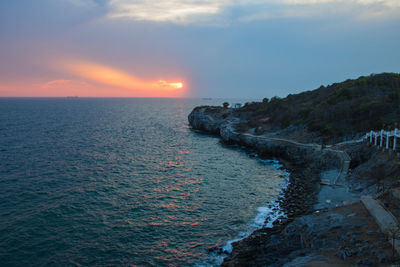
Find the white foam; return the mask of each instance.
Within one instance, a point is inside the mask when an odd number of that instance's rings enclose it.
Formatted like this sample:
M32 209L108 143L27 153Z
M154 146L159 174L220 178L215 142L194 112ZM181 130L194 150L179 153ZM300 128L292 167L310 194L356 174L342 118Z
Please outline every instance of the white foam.
M265 206L257 208L258 213L254 219L247 232L240 232L237 237L237 238L230 240L223 246L221 248L224 254L219 254L214 252L209 255L211 261L215 264L221 265L223 261L227 254L231 253L233 248L232 243L239 241L249 236L254 231L263 227L268 228L272 228L274 223L278 218L282 217L287 218L280 206L278 199L283 195L283 191L286 189L289 184L289 177L290 173L286 170L282 170L284 177L281 188L281 192L275 199L272 203L268 203L268 206ZM266 160L257 158L262 162L271 166L277 169L284 167L278 160ZM205 265L197 265L200 266L212 266L207 264Z

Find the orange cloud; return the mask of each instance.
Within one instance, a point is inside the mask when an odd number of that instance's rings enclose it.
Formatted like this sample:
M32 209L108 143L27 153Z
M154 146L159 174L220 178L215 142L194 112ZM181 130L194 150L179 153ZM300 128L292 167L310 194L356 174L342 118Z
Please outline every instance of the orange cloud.
M88 87L90 86L87 82L83 81L75 81L71 80L57 79L59 80L54 80L44 83L41 87L44 89L57 89L61 87L80 87L78 88L84 87Z
M127 89L135 96L144 96L163 97L167 96L171 97L182 96L184 92L183 87L183 82L179 81L169 82L164 80L150 81L144 81L118 69L103 65L84 61L69 61L61 64L61 68L69 73L84 79L90 80L103 86L110 86L114 88Z
M57 69L62 78L50 78L37 77L30 79L23 79L6 84L0 84L0 97L64 97L68 96L91 97L180 97L185 96L186 92L183 82L178 80L172 81L161 79L150 81L139 79L121 70L103 65L82 61L67 61L63 63L53 64L50 66Z

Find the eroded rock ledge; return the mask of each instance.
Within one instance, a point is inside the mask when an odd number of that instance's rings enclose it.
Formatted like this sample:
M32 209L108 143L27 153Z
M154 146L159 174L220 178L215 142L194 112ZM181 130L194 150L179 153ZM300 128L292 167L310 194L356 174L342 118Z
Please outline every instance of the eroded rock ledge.
M265 135L259 136L239 132L235 130L235 126L241 119L232 114L232 110L218 107L201 106L194 109L188 116L189 123L193 129L201 130L213 134L218 134L225 143L232 143L241 144L253 149L261 156L271 156L288 161L296 165L308 165L315 168L334 167L340 168L342 163L340 158L334 152L327 150L321 151L320 145L313 145L303 144L293 141L275 137L270 137Z

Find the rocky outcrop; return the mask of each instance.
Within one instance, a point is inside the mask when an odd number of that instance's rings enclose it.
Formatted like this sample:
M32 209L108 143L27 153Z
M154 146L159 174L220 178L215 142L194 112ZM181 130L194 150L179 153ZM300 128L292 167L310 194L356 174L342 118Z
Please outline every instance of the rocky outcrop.
M291 266L351 265L377 265L389 263L391 251L385 236L381 233L363 206L359 203L313 214L313 205L316 201L315 195L318 190L321 171L336 168L340 171L345 164L340 152L334 149L322 149L319 145L302 144L292 140L282 139L276 134L255 135L238 131L237 127L241 122L240 118L232 110L215 107L196 107L188 117L191 128L219 135L224 142L240 144L253 149L261 156L275 157L279 159L291 173L289 185L283 193L284 197L280 201L280 205L287 217L277 221L272 229L261 229L254 232L248 237L233 244L233 251L224 261L223 266ZM368 159L368 152L356 147L352 149L345 149L352 159L350 166L354 168L354 174L361 173L367 163L374 160Z
M263 135L254 135L246 133L241 133L236 130L236 125L241 121L231 110L218 107L203 106L195 108L190 114L188 118L192 128L210 133L218 134L224 142L243 145L254 150L261 156L278 158L290 172L290 181L283 193L284 197L280 200L280 205L288 218L281 221L288 222L300 215L309 213L313 211L313 206L316 201L316 196L319 186L320 174L321 170L341 167L343 159L333 150L328 149L322 150L319 145L302 144L295 141L289 140Z
M209 133L218 134L225 143L232 143L241 144L253 149L261 156L270 156L275 157L289 161L298 165L307 164L313 167L324 168L328 163L337 167L341 165L341 159L334 152L327 150L321 151L320 145L307 145L288 140L265 136L259 136L238 132L235 127L240 122L240 118L236 117L231 110L218 107L201 106L203 107L196 107L188 116L189 123L193 129L201 130Z
M385 235L381 233L374 222L368 219L369 214L359 202L347 207L341 207L325 212L302 216L288 224L270 229L261 229L252 233L248 238L233 244L234 250L225 260L222 266L354 266L358 265L365 266L379 266L388 264L391 260L391 249Z
M219 107L201 106L196 108L189 114L188 118L190 125L195 129L202 130L209 133L216 134L220 134L220 129L226 126L226 125L231 122L227 120L232 111L230 109Z

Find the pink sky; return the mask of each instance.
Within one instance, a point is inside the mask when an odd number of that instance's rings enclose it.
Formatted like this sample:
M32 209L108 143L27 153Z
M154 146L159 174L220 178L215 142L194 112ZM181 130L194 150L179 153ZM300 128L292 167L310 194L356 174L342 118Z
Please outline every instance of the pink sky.
M0 84L0 96L5 97L64 97L68 96L91 97L184 97L186 92L183 79L172 80L167 81L163 79L147 80L142 80L130 74L119 69L101 64L80 60L53 62L53 69L60 73L60 77L64 76L73 78L61 78L52 80L40 79L19 79L19 81L7 84Z
M274 0L268 1L156 0L137 1L133 0L2 0L0 4L0 96L48 97L65 96L98 97L195 97L245 98L259 99L296 93L352 78L375 73L400 71L400 55L397 51L400 46L400 0Z

